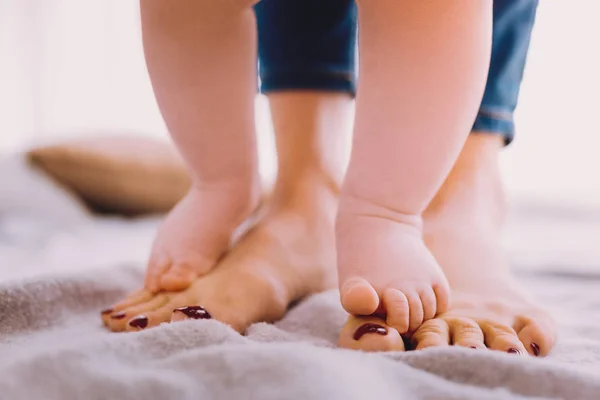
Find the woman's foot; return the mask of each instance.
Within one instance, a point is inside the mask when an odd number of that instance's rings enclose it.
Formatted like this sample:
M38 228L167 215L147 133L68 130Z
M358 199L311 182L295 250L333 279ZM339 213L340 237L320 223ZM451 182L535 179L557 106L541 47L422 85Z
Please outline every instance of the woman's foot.
M556 334L555 322L545 309L536 303L512 276L508 262L501 247L501 233L506 206L498 159L503 143L501 137L487 134L473 134L469 139L449 177L424 215L424 230L426 243L444 270L452 288L452 304L448 312L438 319L420 327L413 337L413 341L417 348L450 344L473 347L486 347L496 350L543 356L552 348Z
M502 145L502 139L492 135L471 135L449 177L424 215L424 235L427 245L443 268L452 289L452 299L448 312L422 324L412 336L412 343L417 349L434 346L454 345L478 348L488 348L507 352L540 356L547 355L554 343L556 332L554 320L543 308L534 302L512 277L500 245L500 234L505 207L505 203L498 165L498 154ZM385 348L386 344L382 340L381 347Z
M353 198L342 198L336 225L338 257L338 270L342 307L352 315L357 316L374 314L385 318L387 324L402 334L413 332L424 322L446 311L448 303L448 286L443 273L438 264L423 242L420 218L400 215L388 209Z
M321 180L306 176L304 183L296 185L294 191L278 195L271 203L255 227L249 230L212 272L194 280L190 287L180 292L163 292L156 294L143 290L134 293L118 304L102 313L103 322L113 331L133 331L154 326L166 322L192 318L197 319L213 318L229 325L241 333L252 323L262 321L274 321L282 317L290 303L310 294L334 287L336 280L333 225L337 204L337 194Z
M168 215L158 232L152 248L144 287L152 293L160 290L175 291L189 287L196 278L209 272L228 249L235 229L252 213L256 206L257 190L248 190L248 185L235 183L210 186L194 186Z
M479 280L473 281L470 288L464 286L463 291L452 291L452 303L448 312L421 325L410 339L415 349L452 345L479 349L483 348L522 355L547 356L554 343L556 332L554 321L542 308L529 299L521 288L508 277L502 278L495 277L486 282Z

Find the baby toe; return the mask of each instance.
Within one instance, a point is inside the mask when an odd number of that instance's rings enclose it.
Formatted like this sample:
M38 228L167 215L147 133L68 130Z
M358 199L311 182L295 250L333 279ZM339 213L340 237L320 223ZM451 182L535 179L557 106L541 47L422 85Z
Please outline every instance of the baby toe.
M436 302L436 314L440 315L447 312L449 307L450 297L450 289L446 281L442 283L432 285L432 288L435 294Z
M340 298L342 305L347 312L353 315L369 315L374 313L379 307L379 297L377 292L369 282L362 278L358 277L353 277L346 280L340 287Z
M172 265L170 269L163 274L160 278L160 285L164 290L171 291L178 291L186 289L191 285L198 274L194 268L189 263L177 263Z
M161 284L160 280L166 271L168 271L171 266L171 260L167 257L161 254L153 254L149 260L147 273L145 279L145 288L154 293L158 292L161 288Z
M421 299L419 295L416 291L404 291L404 293L408 299L410 316L409 317L409 332L413 332L417 330L419 326L423 323L424 317L424 310L423 305Z
M434 291L432 287L428 286L419 292L419 297L420 295L421 302L423 309L423 320L426 321L431 319L435 317L437 309L437 305L436 296Z
M385 306L386 314L386 323L390 326L394 327L401 334L408 332L410 323L409 319L410 315L409 303L407 297L402 291L388 287L383 293L382 299Z

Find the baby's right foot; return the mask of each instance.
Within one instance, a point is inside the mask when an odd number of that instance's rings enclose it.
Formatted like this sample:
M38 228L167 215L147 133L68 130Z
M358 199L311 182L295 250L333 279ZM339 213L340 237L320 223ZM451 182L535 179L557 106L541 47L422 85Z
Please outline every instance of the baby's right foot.
M257 206L258 190L248 190L248 184L198 185L194 186L169 214L159 230L151 251L145 283L147 289L153 292L161 290L176 291L184 289L191 285L195 278L210 271L227 250L234 232Z

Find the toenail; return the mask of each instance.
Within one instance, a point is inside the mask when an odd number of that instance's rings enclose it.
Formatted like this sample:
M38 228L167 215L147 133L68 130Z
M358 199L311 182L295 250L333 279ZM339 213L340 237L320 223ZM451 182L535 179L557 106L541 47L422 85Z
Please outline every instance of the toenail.
M136 328L143 329L148 325L148 318L145 316L141 315L136 317L129 321L129 325Z
M540 350L539 346L535 343L531 343L530 346L535 356L539 356Z
M186 306L188 307L183 307L175 309L175 311L178 311L183 313L184 314L188 317L194 319L211 319L212 317L208 311L202 307L200 306Z
M111 317L113 319L123 319L126 315L126 313L124 312L117 312L119 313L112 314Z
M478 349L478 347L474 346L470 346L471 349Z
M509 353L514 354L521 354L521 353L518 349L514 348L510 348L506 351Z
M388 333L387 329L384 326L372 323L366 323L359 327L355 332L354 337L353 335L354 340L358 341L364 335L369 333L373 333L378 334L384 336Z
M107 308L109 309L105 309L101 311L101 315L105 315L110 314L114 311L112 308Z

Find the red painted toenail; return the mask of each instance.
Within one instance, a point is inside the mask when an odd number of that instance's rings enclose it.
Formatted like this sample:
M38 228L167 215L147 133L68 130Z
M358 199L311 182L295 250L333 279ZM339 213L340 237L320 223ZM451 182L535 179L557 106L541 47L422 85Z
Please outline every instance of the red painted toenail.
M101 315L105 315L110 314L114 311L112 308L107 308L109 309L105 309L101 311Z
M521 353L518 349L514 348L510 348L506 351L509 353L514 354L521 354Z
M355 332L353 338L358 341L364 335L369 333L373 333L378 334L383 336L387 334L388 332L384 326L372 323L366 323L359 327Z
M188 307L183 307L175 309L174 311L178 311L183 313L184 314L189 318L196 319L211 319L212 317L208 311L202 307L200 306L186 306Z
M470 346L471 349L478 349L478 347L474 346Z
M119 312L112 315L111 316L112 319L123 319L126 315L126 313L124 312Z
M138 316L129 321L129 325L136 328L143 329L148 325L148 319L147 317L142 315L143 316Z
M535 356L539 356L540 350L539 346L535 343L531 343L530 346Z

